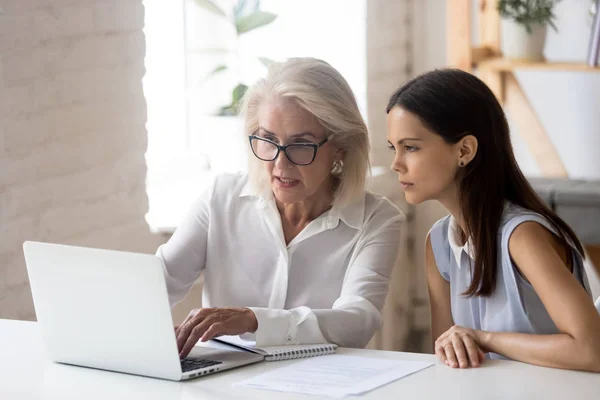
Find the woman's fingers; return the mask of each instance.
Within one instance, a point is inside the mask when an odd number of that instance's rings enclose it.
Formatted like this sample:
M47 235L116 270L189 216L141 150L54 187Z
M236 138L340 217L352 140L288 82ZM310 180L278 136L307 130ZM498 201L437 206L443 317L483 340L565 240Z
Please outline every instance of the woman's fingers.
M434 350L435 354L439 360L443 363L447 365L447 357L444 350L444 345L445 341L444 339L444 335L442 335L435 341L434 346Z
M229 334L230 327L225 324L217 322L210 325L210 326L204 333L200 340L203 342L209 341L218 336Z
M200 309L194 309L190 311L182 323L176 326L175 327L175 332L176 336L178 336L181 329L186 323L196 315L199 310Z
M202 309L198 310L194 310L195 312L190 313L184 324L181 325L176 337L178 349L181 352L185 344L192 333L193 330L197 328L195 327L202 322L206 316L207 312L203 311L206 309Z
M468 357L468 362L471 367L478 367L480 363L480 356L481 350L474 340L469 336L463 336L463 343L466 349Z
M464 342L463 341L463 337L457 335L453 335L452 340L452 344L457 361L458 365L457 366L461 368L467 368L469 365L467 353Z
M245 333L249 331L254 332L257 328L257 322L255 314L250 309L236 308L203 308L190 313L184 322L176 328L176 334L177 344L181 358L186 357L199 340L206 341L210 340L219 335L236 335Z
M447 358L447 362L446 364L454 368L458 367L458 362L456 356L454 347L452 341L447 341L443 348Z
M181 347L179 347L180 351L180 358L182 359L186 357L206 331L208 330L215 320L213 316L210 316L201 320L196 320L197 324L191 331L184 342L182 341Z
M436 343L435 349L435 353L438 359L443 363L447 365L448 364L447 359L444 349L442 345L437 345Z

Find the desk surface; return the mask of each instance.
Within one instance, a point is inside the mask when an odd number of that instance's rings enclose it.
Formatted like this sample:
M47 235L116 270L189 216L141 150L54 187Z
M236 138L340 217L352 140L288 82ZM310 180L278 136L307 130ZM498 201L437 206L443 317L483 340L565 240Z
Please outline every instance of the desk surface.
M175 382L51 363L44 359L44 352L36 323L18 321L0 320L0 399L20 400L27 399L83 399L94 400L141 399L145 400L204 399L317 399L317 396L299 395L233 387L231 383L296 361L264 362L184 382ZM374 399L462 399L527 399L538 398L546 400L559 399L600 399L600 374L568 371L538 367L516 362L488 360L483 366L477 369L458 370L439 364L358 397L351 396L347 398ZM389 359L435 361L433 355L340 348L338 353Z

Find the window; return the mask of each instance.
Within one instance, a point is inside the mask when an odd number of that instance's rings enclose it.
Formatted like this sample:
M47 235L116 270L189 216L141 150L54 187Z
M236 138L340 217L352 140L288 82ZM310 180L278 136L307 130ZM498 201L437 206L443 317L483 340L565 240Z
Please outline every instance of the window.
M150 206L147 221L153 230L171 229L177 225L183 213L204 188L208 180L214 174L245 169L247 152L240 121L234 117L218 117L213 114L221 106L230 102L232 89L239 81L250 85L265 74L266 68L255 58L264 57L281 62L288 58L309 56L323 59L340 71L350 84L366 120L366 0L262 0L259 9L278 15L272 23L241 35L237 39L232 25L225 19L200 7L192 0L165 1L145 0L146 14L146 75L143 82L148 108L148 150L146 156L148 167L147 187ZM230 14L237 0L215 0L216 4ZM206 78L217 65L227 64L229 69Z

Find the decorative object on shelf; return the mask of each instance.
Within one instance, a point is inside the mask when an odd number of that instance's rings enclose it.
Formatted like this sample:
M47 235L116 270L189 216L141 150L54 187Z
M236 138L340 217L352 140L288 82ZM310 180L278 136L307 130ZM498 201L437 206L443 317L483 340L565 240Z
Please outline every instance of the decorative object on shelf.
M553 29L558 30L554 24L555 16L553 12L553 7L557 0L499 0L497 6L499 13L502 18L501 37L501 47L504 57L511 59L534 61L540 61L544 60L544 49L547 26L550 25Z
M260 10L260 0L238 0L234 2L233 8L230 14L226 13L217 3L211 0L195 0L195 3L200 7L230 22L235 32L236 40L242 35L255 29L262 27L271 23L277 18L276 14ZM217 115L222 116L230 116L237 115L237 105L249 87L244 83L238 82L231 92L231 102L223 106L218 110ZM230 66L226 64L221 64L214 68L207 78L231 68L236 68L236 66ZM258 57L258 60L266 67L273 61L265 57Z
M590 40L588 52L587 64L592 67L595 67L599 65L600 43L600 0L594 0L596 1L592 4L593 22L590 36Z

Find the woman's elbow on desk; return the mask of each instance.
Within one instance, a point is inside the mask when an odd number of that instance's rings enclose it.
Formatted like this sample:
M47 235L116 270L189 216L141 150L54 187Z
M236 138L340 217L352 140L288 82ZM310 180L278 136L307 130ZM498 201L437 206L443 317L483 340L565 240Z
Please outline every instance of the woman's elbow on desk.
M600 336L598 336L594 342L589 344L588 346L584 346L583 352L583 362L582 369L587 371L600 373Z
M584 341L580 339L572 339L579 341L577 349L572 356L577 358L575 360L571 360L563 365L559 366L560 368L577 370L600 373L600 336Z

